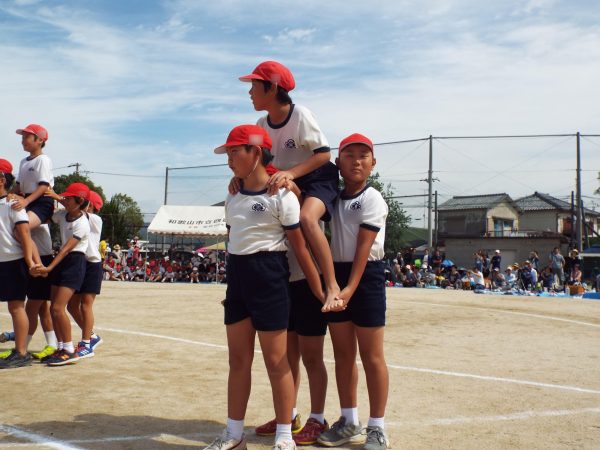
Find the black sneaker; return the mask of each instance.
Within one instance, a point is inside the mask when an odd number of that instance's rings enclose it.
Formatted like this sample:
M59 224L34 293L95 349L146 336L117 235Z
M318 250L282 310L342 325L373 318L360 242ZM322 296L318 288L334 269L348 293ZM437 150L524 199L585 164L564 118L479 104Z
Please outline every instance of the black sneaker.
M23 367L28 366L32 364L32 356L28 353L22 355L14 349L13 349L10 355L6 358L0 361L0 369L5 369Z

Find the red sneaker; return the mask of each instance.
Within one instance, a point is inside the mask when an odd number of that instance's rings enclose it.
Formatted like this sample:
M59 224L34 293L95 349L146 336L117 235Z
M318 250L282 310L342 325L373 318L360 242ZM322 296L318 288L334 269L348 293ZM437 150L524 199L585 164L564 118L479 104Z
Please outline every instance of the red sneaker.
M317 420L313 418L309 418L304 426L301 431L293 435L293 439L297 445L313 445L317 443L317 440L321 433L329 429L329 426L326 420L323 425Z
M276 418L266 423L255 428L256 435L263 436L274 436L276 433L276 429L277 425ZM292 422L292 434L296 434L302 430L302 425L301 421L300 414L297 414L294 418Z

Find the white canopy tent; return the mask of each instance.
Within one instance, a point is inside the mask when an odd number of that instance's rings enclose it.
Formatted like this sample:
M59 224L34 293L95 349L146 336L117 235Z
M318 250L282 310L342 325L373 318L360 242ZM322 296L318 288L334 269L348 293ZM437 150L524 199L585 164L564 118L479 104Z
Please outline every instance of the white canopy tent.
M225 214L223 206L192 206L170 205L162 205L159 209L148 228L148 232L161 235L172 235L204 237L208 237L227 236L227 231L225 224Z

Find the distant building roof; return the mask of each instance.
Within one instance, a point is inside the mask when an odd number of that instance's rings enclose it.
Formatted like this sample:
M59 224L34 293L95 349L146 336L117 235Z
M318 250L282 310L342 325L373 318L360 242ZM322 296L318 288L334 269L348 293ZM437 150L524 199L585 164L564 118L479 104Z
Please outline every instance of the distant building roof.
M500 193L496 194L479 195L469 196L456 196L448 200L438 207L438 211L464 210L491 209L501 202L506 201L516 207L511 197L505 193Z
M571 211L571 204L547 194L536 192L532 195L520 198L515 200L515 204L523 211L532 211L557 210L567 212ZM587 215L600 216L600 213L586 208L584 208L584 213Z

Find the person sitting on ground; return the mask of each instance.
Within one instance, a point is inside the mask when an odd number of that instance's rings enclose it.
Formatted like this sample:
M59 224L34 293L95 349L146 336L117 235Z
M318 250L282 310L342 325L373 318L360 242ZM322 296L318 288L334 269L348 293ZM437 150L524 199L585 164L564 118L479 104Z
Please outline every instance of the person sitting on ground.
M494 268L492 272L491 283L491 288L494 289L503 289L507 286L506 280L504 276L500 271L498 268Z
M570 285L581 285L582 279L582 273L580 269L580 265L579 263L575 263L572 268L568 278L567 284Z
M514 288L515 287L516 279L516 275L515 275L513 270L513 266L508 266L506 270L505 271L506 275L505 276L506 286L510 289Z

